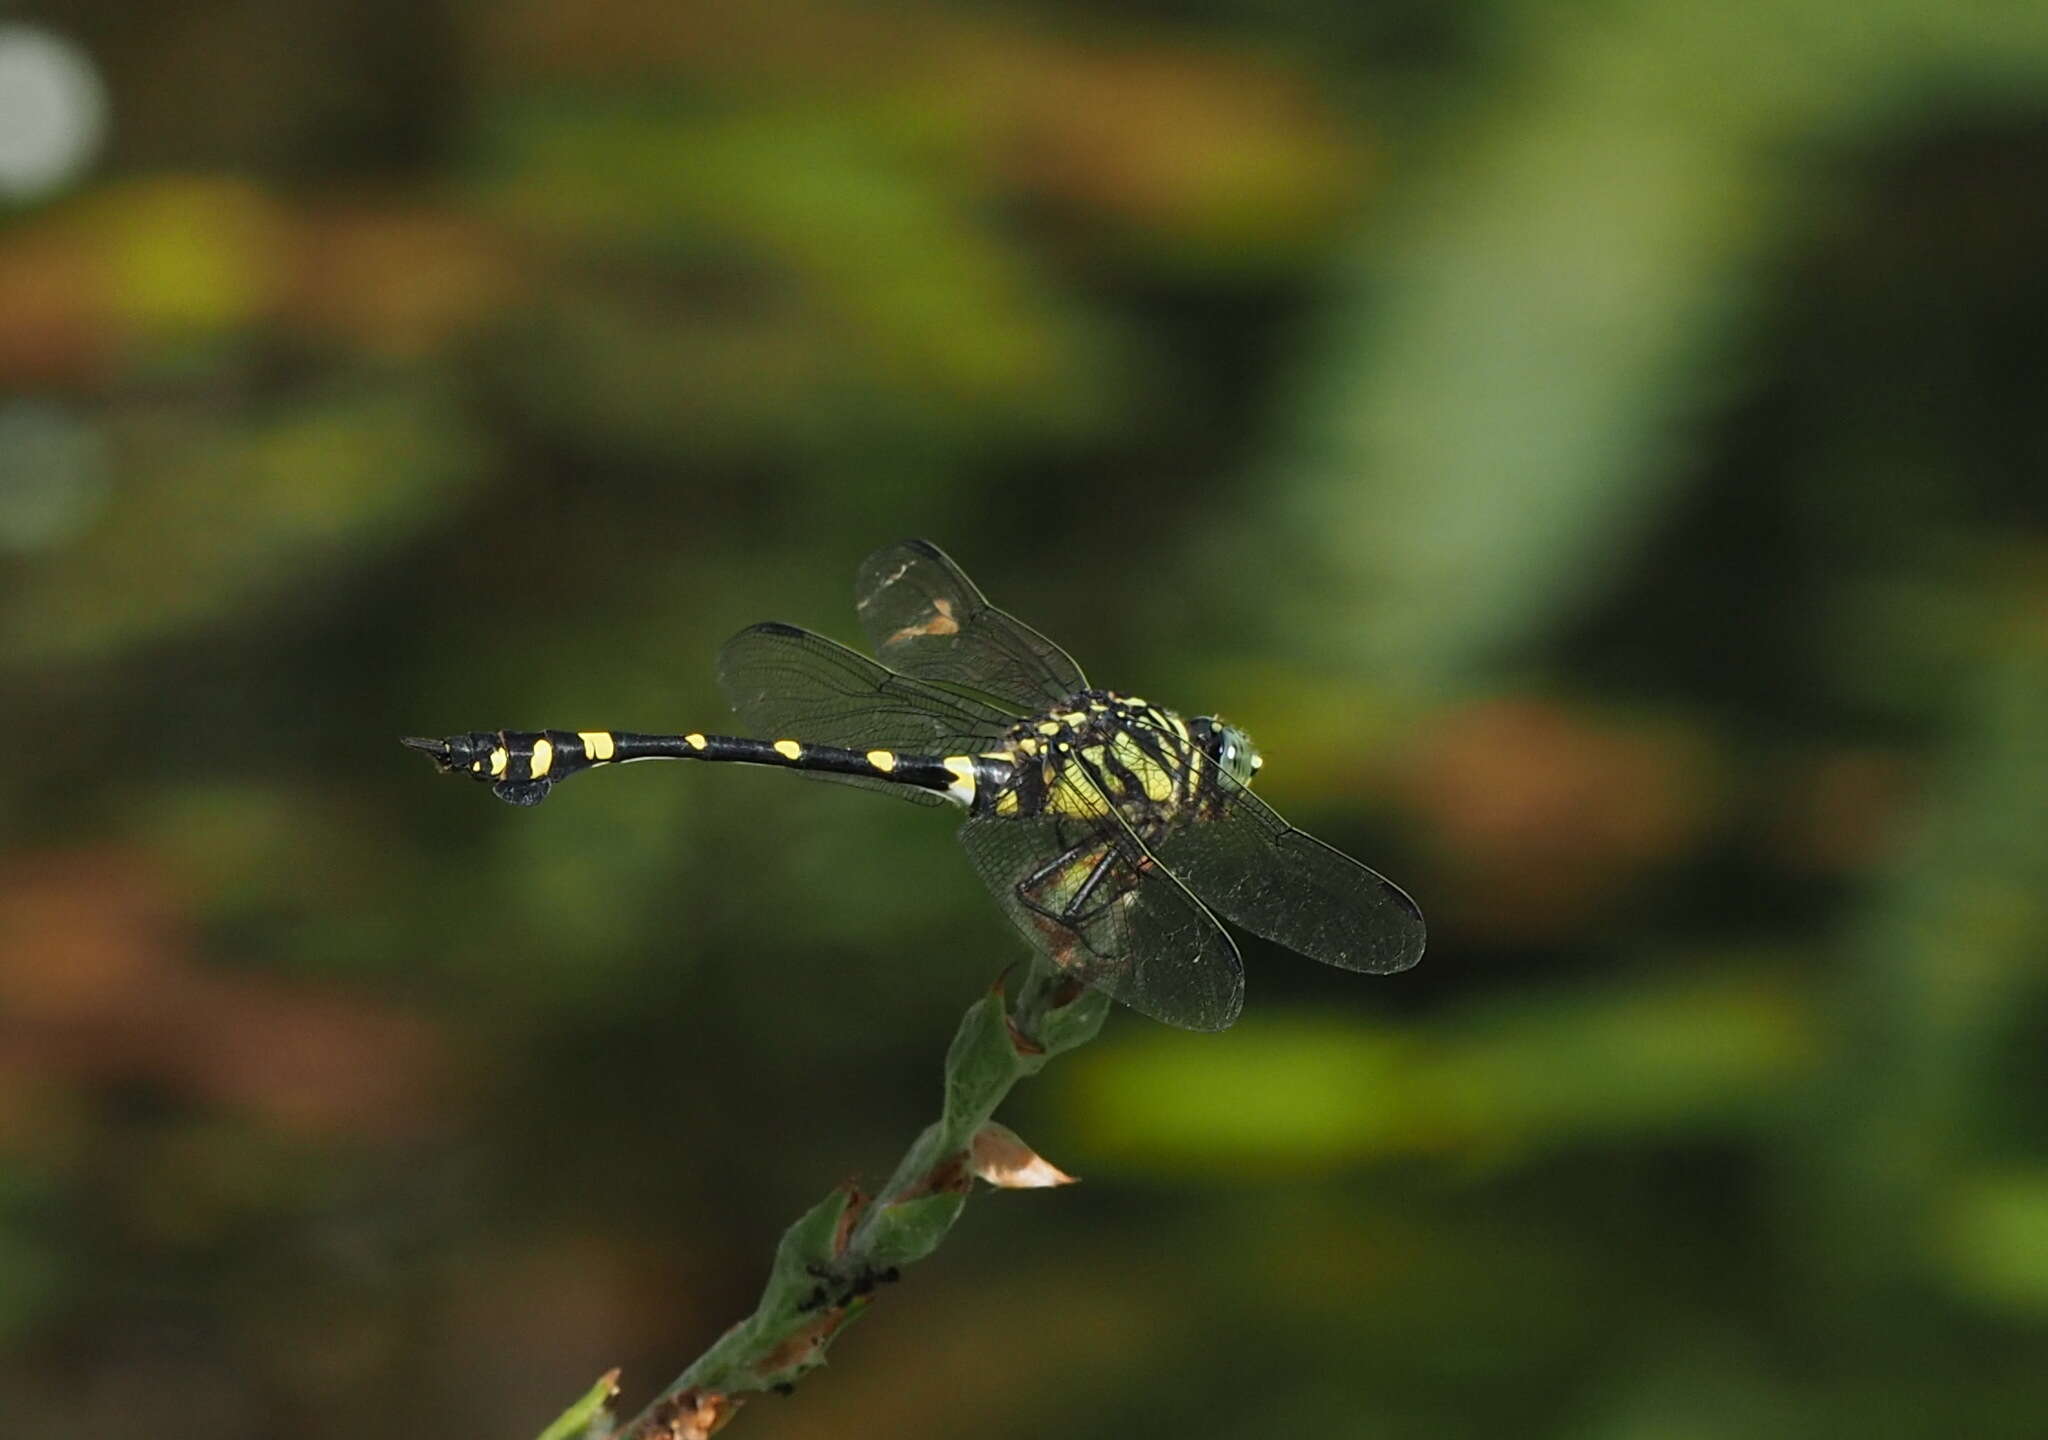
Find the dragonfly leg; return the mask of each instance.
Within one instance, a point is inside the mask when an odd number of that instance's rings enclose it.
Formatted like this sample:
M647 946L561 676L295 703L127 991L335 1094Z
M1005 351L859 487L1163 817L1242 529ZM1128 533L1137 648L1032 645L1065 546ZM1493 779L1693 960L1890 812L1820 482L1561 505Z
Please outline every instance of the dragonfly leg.
M1056 892L1044 902L1033 895L1081 863L1100 842L1095 836L1078 841L1015 885L1015 893L1020 903L1036 914L1064 926L1071 924L1073 904L1071 899L1062 901Z
M1020 898L1026 898L1026 893L1042 884L1048 878L1077 860L1090 849L1095 842L1095 837L1090 836L1072 845L1017 883L1016 888Z
M1104 886L1104 882L1122 856L1115 845L1095 836L1073 845L1016 886L1018 901L1036 915L1068 934L1077 933L1080 926L1099 917L1134 887L1117 883L1099 904L1088 903ZM1085 864L1090 868L1080 884L1064 897L1055 894L1041 901L1032 892ZM1137 863L1140 871L1152 862L1146 856ZM1090 855L1099 848L1101 853L1091 861Z
M1093 909L1087 908L1086 902L1108 874L1111 866L1119 857L1115 848L1110 845L1069 902L1060 918L1069 925L1076 925L1099 915L1125 891L1120 890Z

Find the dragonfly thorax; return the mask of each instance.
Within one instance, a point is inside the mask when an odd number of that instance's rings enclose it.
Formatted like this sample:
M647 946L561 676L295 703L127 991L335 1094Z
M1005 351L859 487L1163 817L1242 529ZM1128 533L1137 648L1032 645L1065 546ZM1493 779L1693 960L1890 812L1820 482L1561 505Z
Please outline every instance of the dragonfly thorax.
M1181 716L1133 696L1090 689L1017 724L1005 737L1005 748L984 758L1008 762L1007 770L985 789L976 808L1005 818L1049 815L1082 818L1103 813L1105 801L1141 830L1153 830L1189 812L1204 793L1204 777L1218 761L1212 737Z

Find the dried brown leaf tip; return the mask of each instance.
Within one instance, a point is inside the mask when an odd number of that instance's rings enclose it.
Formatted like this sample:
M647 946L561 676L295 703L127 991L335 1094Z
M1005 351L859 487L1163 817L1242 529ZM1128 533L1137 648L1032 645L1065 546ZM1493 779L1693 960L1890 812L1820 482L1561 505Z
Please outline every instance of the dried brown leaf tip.
M767 1383L772 1384L816 1363L821 1352L847 1318L849 1313L843 1306L824 1310L811 1320L791 1331L763 1356L754 1369Z
M1020 1029L1014 1017L1006 1015L1005 1020L1010 1040L1014 1050L1020 1055L1029 1057L1045 1054L1044 1046Z
M642 1428L635 1432L633 1440L706 1440L727 1424L743 1402L740 1397L693 1387L683 1391L661 1403Z
M842 1186L846 1193L846 1201L838 1220L832 1242L832 1252L834 1256L841 1256L845 1254L853 1232L866 1207L868 1198L858 1185L849 1180Z
M889 1198L891 1204L903 1203L942 1193L966 1194L970 1189L973 1181L968 1168L956 1154L936 1164L924 1177Z
M973 1171L980 1178L1000 1188L1045 1188L1075 1183L1077 1178L1065 1173L1036 1153L1012 1131L999 1123L988 1122L976 1132L969 1144L969 1157Z

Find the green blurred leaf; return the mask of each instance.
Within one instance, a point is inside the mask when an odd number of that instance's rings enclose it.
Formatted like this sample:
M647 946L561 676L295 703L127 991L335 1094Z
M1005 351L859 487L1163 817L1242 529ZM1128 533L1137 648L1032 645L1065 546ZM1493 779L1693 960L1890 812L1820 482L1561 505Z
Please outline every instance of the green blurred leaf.
M1769 1124L1770 1111L1814 1065L1817 1042L1804 1000L1772 981L1715 976L1655 990L1528 996L1412 1028L1299 1016L1250 1016L1221 1042L1154 1031L1075 1061L1053 1090L1062 1118L1084 1138L1086 1169L1196 1169L1257 1180L1275 1167L1320 1169L1419 1154L1486 1162L1598 1140L1644 1139Z
M1484 87L1460 127L1430 151L1433 167L1401 177L1382 223L1361 237L1350 298L1327 329L1325 363L1310 373L1292 452L1275 470L1291 519L1286 539L1316 560L1298 567L1288 629L1309 653L1337 653L1402 695L1434 695L1498 668L1617 580L1651 524L1688 478L1694 445L1686 433L1732 382L1728 355L1771 260L1812 222L1815 203L1830 196L1823 141L1919 119L1928 90L1952 86L1962 106L2012 104L2011 80L2048 81L2048 10L2021 0L1957 10L1936 0L1897 0L1849 20L1833 0L1701 6L1682 0L1634 0L1607 15L1595 36L1536 5L1508 9L1516 80ZM1325 600L1333 584L1364 603L1335 610Z
M618 1392L618 1371L614 1370L601 1377L586 1394L565 1411L540 1434L537 1440L577 1440L586 1435L594 1437L610 1423L610 1402Z
M1958 1187L1949 1202L1940 1242L1954 1284L1987 1306L2033 1316L2048 1315L2048 1168L1975 1177Z
M224 418L200 410L117 413L110 431L125 472L93 529L62 550L43 551L25 566L10 604L0 615L0 656L12 663L91 658L190 628L247 616L254 607L317 597L322 574L337 578L438 522L484 466L484 448L438 386L341 381L259 414Z

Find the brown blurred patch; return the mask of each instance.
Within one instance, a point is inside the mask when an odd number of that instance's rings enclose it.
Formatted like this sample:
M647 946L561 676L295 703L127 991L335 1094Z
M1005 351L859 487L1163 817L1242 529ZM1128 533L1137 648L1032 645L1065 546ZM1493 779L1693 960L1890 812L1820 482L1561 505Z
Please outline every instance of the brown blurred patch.
M888 77L900 83L905 68L929 56L935 39L960 24L958 17L915 6L850 6L825 0L755 0L745 5L650 6L634 0L594 0L568 7L551 0L519 0L501 7L494 24L480 28L478 57L486 79L516 89L536 77L616 83L622 80L658 80L682 71L721 77L735 85L791 85L868 88Z
M1015 36L989 36L962 54L957 82L992 98L989 138L996 180L1097 222L1161 233L1239 256L1271 247L1289 251L1333 227L1361 190L1370 170L1366 150L1317 99L1306 77L1278 66L1261 67L1243 57L1151 46L1129 50L1017 45Z
M1787 778L1774 836L1780 858L1790 866L1825 872L1856 872L1886 860L1901 837L1904 819L1919 795L1919 775L1909 757L1898 751L1874 747L1849 747L1814 756Z
M516 1246L452 1254L441 1273L426 1362L437 1376L466 1377L469 1390L452 1402L471 1423L465 1431L477 1434L532 1434L532 1417L555 1414L571 1397L569 1391L596 1367L638 1352L643 1335L660 1336L662 1364L670 1360L677 1335L714 1333L720 1317L705 1312L699 1295L666 1270L673 1253L635 1250L611 1238L581 1230L527 1233ZM657 1378L643 1372L634 1377L637 1394L654 1391ZM676 1369L689 1357L673 1355Z
M364 205L311 216L298 228L284 302L284 319L306 334L354 349L401 359L427 356L459 337L507 301L515 287L516 268L506 238L487 225L460 215L425 209Z
M9 235L0 246L0 383L94 388L116 373L131 349L167 338L275 323L314 340L391 358L414 359L461 338L480 318L504 304L517 279L513 245L499 229L457 213L395 201L292 211L251 184L175 176L107 187L77 205Z
M1088 220L1244 257L1267 246L1290 248L1337 222L1370 172L1367 146L1316 92L1310 69L1148 35L1142 44L1126 44L1081 21L1063 30L1040 17L1019 21L924 5L851 5L823 0L768 0L745 6L650 7L621 0L595 0L586 6L521 3L489 30L483 62L492 84L516 95L538 76L598 81L691 79L717 93L755 103L869 105L876 128L955 148L986 185L1024 194Z
M1442 917L1447 926L1498 940L1548 939L1578 931L1649 869L1687 852L1713 817L1707 746L1702 737L1679 730L1593 715L1547 699L1506 697L1480 701L1446 715L1420 749L1409 787L1413 803L1429 824L1461 898L1459 907Z
M284 221L280 208L258 186L236 178L173 175L106 185L7 234L0 244L0 384L91 387L109 379L138 347L241 329L271 314Z
M104 849L32 858L12 865L0 901L0 1070L20 1080L67 1090L134 1082L156 1084L200 1102L245 1109L286 1130L397 1138L436 1124L443 1057L434 1031L419 1018L303 985L215 971L193 961L180 910L154 864L134 851Z
M0 381L12 388L91 386L102 382L116 365L118 353L108 285L96 260L70 236L52 227L18 232L0 251Z

